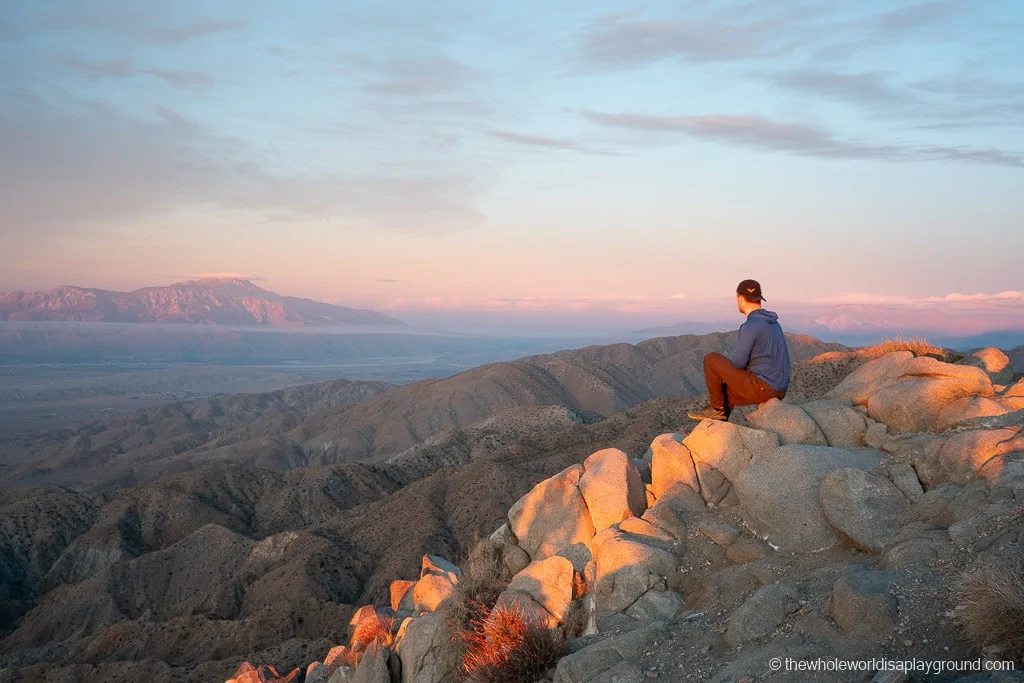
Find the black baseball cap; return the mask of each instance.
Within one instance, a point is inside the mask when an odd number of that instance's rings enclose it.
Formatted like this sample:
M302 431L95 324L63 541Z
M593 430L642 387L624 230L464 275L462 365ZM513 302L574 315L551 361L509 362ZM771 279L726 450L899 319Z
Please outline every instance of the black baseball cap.
M761 292L761 286L756 280L750 279L746 279L739 283L736 290L737 295L741 296L751 303L756 303L762 301L766 301Z

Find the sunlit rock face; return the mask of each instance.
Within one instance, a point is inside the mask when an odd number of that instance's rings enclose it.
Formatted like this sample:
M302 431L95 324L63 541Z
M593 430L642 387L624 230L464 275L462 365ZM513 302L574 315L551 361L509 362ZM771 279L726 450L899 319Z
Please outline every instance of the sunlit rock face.
M886 423L892 430L903 433L934 431L975 416L979 410L986 410L984 402L962 399L992 399L996 394L990 377L982 368L948 364L930 357L915 357L909 352L895 352L870 362L855 371L827 395L831 398L866 407L868 416L877 421Z
M1014 372L1009 356L1000 349L990 347L975 351L956 363L960 365L966 365L980 368L988 374L994 385L1006 385L1012 380Z

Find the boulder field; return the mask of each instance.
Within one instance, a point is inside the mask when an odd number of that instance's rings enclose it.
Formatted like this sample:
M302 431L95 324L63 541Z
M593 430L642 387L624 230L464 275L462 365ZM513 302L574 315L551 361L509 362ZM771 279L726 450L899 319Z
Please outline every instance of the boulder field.
M631 455L617 449L602 449L535 486L509 509L506 523L482 542L507 578L496 601L513 605L565 641L564 654L542 680L560 683L661 680L811 680L800 673L770 670L769 660L860 659L999 660L1014 656L996 646L981 650L962 639L956 588L964 572L987 562L1020 560L1024 543L1024 379L1013 383L1006 356L991 348L953 364L904 352L891 353L860 366L822 399L804 403L772 400L733 422L703 421L689 433L657 436L646 453ZM419 577L392 583L390 605L364 607L353 617L353 641L289 675L244 662L230 683L282 680L328 683L345 681L427 683L457 680L441 656L448 633L440 611L464 580L462 569L442 558L426 555ZM915 681L915 675L869 670L852 677L849 671L818 674L812 680ZM1021 680L1018 674L948 674L930 680Z

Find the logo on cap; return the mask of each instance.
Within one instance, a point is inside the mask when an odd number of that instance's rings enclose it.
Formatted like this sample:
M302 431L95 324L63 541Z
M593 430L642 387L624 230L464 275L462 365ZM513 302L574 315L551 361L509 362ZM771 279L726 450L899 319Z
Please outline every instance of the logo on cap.
M739 283L736 290L737 295L741 296L753 303L759 302L765 300L762 294L760 284L757 280L747 279Z

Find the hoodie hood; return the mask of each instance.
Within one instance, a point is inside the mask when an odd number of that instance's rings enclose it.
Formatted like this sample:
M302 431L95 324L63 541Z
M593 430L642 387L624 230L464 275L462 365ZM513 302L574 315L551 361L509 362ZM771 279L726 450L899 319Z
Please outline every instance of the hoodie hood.
M777 324L778 320L778 315L774 312L762 309L757 309L748 314L748 319L754 318L756 317L770 324Z

